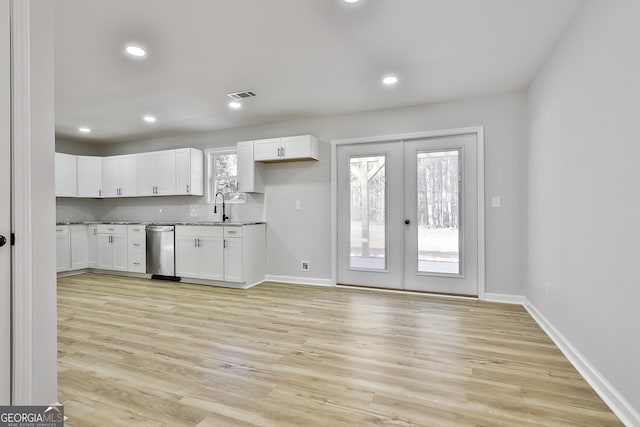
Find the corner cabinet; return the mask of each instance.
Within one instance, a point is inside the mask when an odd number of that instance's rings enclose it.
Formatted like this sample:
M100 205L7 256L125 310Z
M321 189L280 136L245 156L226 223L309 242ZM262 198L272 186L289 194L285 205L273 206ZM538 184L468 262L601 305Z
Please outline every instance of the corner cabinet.
M186 282L241 288L249 287L264 281L265 273L265 224L252 224L250 225L176 226L175 235L176 267L176 275Z
M102 174L102 170L103 158L94 156L77 156L77 196L82 197L97 198L102 197L103 193L102 186L103 181Z

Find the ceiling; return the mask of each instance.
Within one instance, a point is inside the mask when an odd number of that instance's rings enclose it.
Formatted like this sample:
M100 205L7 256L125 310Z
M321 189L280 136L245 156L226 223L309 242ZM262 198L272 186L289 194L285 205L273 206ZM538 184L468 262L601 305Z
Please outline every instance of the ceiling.
M55 0L54 5L55 52L56 134L60 137L86 140L95 143L121 142L161 136L232 128L313 116L341 114L425 104L523 90L566 27L581 1L575 0L364 0L351 6L340 0ZM246 90L254 91L258 96L244 101L242 110L229 109L227 93ZM127 42L145 46L149 54L143 59L132 59L122 53ZM382 87L381 77L390 73L398 75L399 83L392 87ZM146 114L153 114L158 120L151 125L141 119ZM92 128L91 134L78 134L80 125Z

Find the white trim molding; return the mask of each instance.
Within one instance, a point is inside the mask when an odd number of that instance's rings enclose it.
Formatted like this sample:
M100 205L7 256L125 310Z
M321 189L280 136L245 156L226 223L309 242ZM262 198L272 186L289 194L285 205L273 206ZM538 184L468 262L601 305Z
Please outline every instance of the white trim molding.
M640 426L640 415L622 395L607 381L571 343L562 333L558 331L546 317L525 297L523 297L523 303L524 307L570 362L587 382L626 426Z
M509 304L524 305L524 297L520 295L505 294L493 293L485 293L485 297L484 300L488 302L504 303Z
M17 237L13 250L12 281L13 302L12 352L13 356L12 367L12 405L30 405L32 400L33 368L33 354L32 350L33 328L32 321L33 309L32 304L33 296L31 216L32 208L31 202L32 192L31 148L32 144L31 129L31 92L30 83L31 79L30 48L30 1L20 0L11 0L11 58L12 80L11 86L12 132L12 219L13 231Z
M324 286L326 287L331 286L335 286L335 282L330 279L317 278L301 277L288 276L272 275L266 275L265 281L292 284L305 285Z

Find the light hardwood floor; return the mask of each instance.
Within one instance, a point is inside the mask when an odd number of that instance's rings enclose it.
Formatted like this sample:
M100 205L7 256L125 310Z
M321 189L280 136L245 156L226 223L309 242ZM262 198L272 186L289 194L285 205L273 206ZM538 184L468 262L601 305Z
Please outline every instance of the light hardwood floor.
M611 426L622 425L521 306L349 289L313 287L266 283L246 291L90 274L58 279L59 393L70 426L237 426L241 425L296 426Z

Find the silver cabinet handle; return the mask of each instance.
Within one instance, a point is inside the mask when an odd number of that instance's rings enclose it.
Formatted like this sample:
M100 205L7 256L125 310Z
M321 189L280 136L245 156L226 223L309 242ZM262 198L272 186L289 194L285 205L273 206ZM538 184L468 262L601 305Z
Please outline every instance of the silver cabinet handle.
M99 196L100 197L102 197L102 190L100 189L98 190Z
M136 265L140 265L140 263L139 262L135 262L132 264Z
M137 247L141 246L140 243L135 243L132 245Z
M198 247L198 239L196 238L194 238L194 247Z
M93 234L95 235L99 234L97 232L97 228L93 228Z
M231 234L235 234L238 232L234 230L227 230L227 233Z
M186 186L186 192L189 193L190 191L190 186L188 183Z

